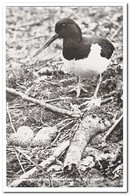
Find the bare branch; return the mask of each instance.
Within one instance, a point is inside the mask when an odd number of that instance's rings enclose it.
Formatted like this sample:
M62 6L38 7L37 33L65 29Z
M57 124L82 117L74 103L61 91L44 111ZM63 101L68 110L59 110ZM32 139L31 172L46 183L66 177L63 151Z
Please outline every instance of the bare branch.
M12 121L9 109L8 104L7 102L6 108L10 122L10 124L15 134L16 131L12 122Z
M32 102L41 106L43 106L48 109L54 112L59 113L65 115L67 115L73 117L79 118L80 116L80 114L79 113L75 113L68 110L62 109L54 106L47 103L43 100L39 100L31 97L29 97L23 93L21 92L19 92L12 88L8 88L7 86L6 90L7 92L12 93L12 94L20 97L24 100L31 102Z

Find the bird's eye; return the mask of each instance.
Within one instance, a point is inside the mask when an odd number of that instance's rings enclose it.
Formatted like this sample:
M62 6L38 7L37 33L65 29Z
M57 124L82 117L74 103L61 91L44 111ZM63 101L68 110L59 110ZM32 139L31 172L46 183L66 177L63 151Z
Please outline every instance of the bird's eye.
M65 27L67 25L64 23L63 22L62 27Z

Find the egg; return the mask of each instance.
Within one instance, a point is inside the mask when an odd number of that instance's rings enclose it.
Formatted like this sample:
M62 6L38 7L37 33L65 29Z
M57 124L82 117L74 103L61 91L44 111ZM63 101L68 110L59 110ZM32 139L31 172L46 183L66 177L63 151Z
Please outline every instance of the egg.
M16 133L11 134L10 138L9 139L10 144L11 144L16 146L27 147L30 145L32 140L34 136L34 134L31 128L27 126L22 126L18 128Z

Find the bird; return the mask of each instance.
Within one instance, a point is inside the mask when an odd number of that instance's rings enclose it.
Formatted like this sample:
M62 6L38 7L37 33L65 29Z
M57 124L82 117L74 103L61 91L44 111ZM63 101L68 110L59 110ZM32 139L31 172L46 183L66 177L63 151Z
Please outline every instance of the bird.
M61 57L64 63L64 66L67 71L77 76L78 78L78 83L74 90L76 90L77 94L77 99L80 95L81 91L88 92L84 88L81 81L83 78L88 79L92 79L96 76L99 75L99 80L93 96L91 99L91 106L95 100L97 99L97 95L102 79L102 74L107 68L111 61L111 58L113 53L115 49L113 44L106 38L99 36L83 36L81 29L79 26L73 19L69 18L64 18L60 20L55 24L55 34L51 37L47 41L34 55L33 57L37 56L39 54L44 50L54 41L59 38L64 40L63 41L63 48Z

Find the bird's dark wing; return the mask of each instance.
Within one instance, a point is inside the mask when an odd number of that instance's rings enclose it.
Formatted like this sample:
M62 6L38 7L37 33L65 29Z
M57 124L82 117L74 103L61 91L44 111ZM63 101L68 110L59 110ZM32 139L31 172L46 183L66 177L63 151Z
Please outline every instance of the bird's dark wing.
M109 59L110 59L112 55L115 48L114 47L112 43L107 39L100 37L94 36L90 38L89 37L87 38L88 37L83 37L83 41L86 42L88 42L88 45L95 44L99 44L97 45L101 46L101 56L106 58Z
M91 51L91 48L92 44L98 44L101 48L101 56L107 58L109 60L114 50L114 47L110 41L104 38L93 36L95 37L84 37L83 36L82 41L78 42L67 42L66 47L63 48L63 55L65 59L70 60L74 59L76 60L83 59L88 57Z

